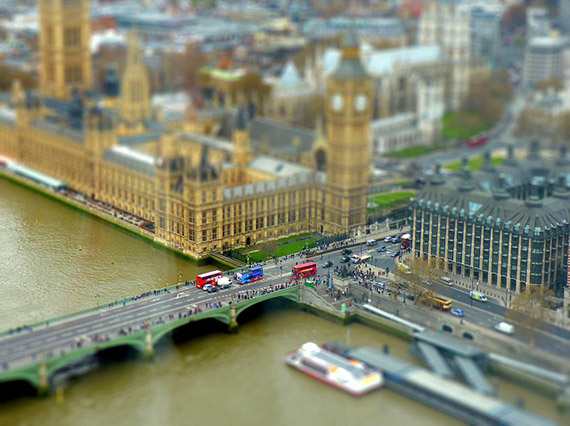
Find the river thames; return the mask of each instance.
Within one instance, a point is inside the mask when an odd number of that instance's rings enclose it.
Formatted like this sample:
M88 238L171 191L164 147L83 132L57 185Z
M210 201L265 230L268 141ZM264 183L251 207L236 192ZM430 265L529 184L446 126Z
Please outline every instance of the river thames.
M239 333L235 335L219 332L200 335L176 344L168 337L159 345L154 361L130 360L106 364L87 374L63 385L63 397L23 397L0 404L0 425L94 425L118 423L122 425L201 424L274 425L420 424L424 425L461 424L454 419L385 389L356 399L305 376L284 364L284 354L307 341L350 340L350 345L365 345L381 348L388 343L391 353L411 362L419 362L409 354L409 344L379 331L356 324L346 327L279 305L266 305L264 309L239 327ZM142 239L45 197L0 179L0 292L0 321L2 330L43 320L95 305L98 294L102 303L175 283L181 271L185 280L193 280L196 274L214 267L203 266L156 247ZM552 400L501 380L494 380L500 398L513 403L522 397L528 410L561 423Z

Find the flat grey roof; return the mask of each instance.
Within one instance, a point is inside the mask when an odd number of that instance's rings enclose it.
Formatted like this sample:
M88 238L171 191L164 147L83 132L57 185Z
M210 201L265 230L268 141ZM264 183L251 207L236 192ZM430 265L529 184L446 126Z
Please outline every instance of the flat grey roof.
M479 349L459 341L446 336L437 334L428 331L418 332L413 333L413 339L425 342L434 346L465 357L472 357L485 355L486 353Z

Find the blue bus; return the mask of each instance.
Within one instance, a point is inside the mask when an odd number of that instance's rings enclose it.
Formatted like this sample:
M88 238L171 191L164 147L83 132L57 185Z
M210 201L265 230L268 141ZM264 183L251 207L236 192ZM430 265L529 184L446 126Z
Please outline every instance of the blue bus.
M248 272L242 273L236 273L236 279L239 284L245 284L250 282L259 280L263 278L263 267L260 265L256 266L251 266Z

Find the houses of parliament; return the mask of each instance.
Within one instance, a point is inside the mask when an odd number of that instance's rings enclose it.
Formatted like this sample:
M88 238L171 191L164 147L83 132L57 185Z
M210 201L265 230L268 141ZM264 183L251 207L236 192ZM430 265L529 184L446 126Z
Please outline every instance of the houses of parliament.
M0 95L0 153L23 165L60 180L92 199L104 202L155 223L155 241L175 248L194 258L201 258L212 252L240 247L304 232L339 234L365 224L370 161L370 126L372 115L372 83L361 63L358 40L354 32L348 31L342 43L342 57L337 68L328 78L325 105L326 130L321 129L306 154L315 159L302 164L263 154L252 152L251 125L254 118L253 107L246 108L243 100L231 109L209 108L198 110L190 106L182 116L172 117L151 106L149 81L141 47L134 32L130 35L123 75L106 74L103 93L94 92L90 48L89 0L39 0L39 47L40 66L38 90L25 92L16 80L10 94ZM293 143L287 126L268 120L263 124L271 146Z

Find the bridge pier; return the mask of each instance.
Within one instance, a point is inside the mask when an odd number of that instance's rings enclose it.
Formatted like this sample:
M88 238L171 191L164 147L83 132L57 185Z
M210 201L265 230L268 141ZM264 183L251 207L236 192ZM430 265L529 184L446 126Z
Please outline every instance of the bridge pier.
M155 353L154 350L152 339L152 332L150 328L151 327L147 327L145 335L145 344L144 357L147 359L151 359L153 358Z
M228 331L230 333L237 333L238 331L238 327L236 311L236 306L231 304L230 309L230 321Z
M39 396L45 396L49 395L50 391L50 387L48 378L46 361L42 357L42 359L39 363L38 367L39 381L37 391Z

